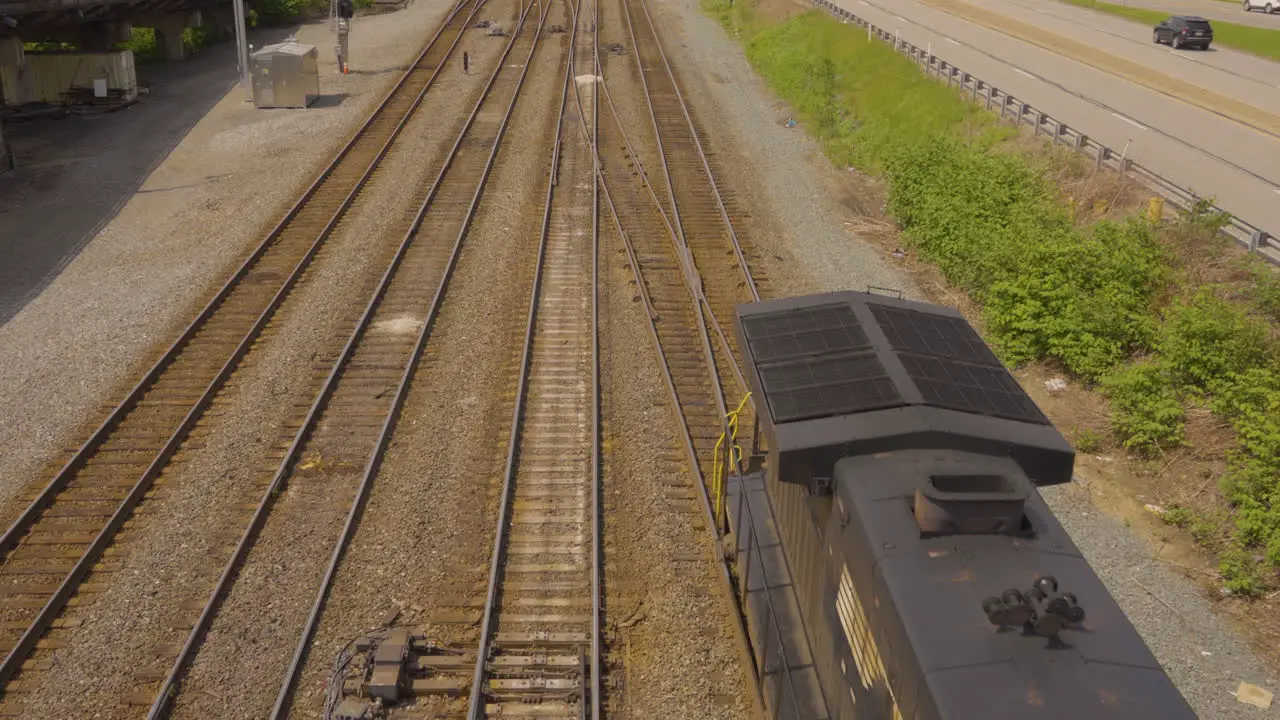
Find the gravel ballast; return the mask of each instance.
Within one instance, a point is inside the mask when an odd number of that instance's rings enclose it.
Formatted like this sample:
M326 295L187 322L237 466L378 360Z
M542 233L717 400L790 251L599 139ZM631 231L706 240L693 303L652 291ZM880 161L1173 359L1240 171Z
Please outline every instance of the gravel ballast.
M434 179L435 170L421 161L425 157L441 157L456 135L450 124L435 121L441 114L456 118L480 88L475 80L449 74L427 98L361 196L267 330L264 337L220 395L212 413L193 432L202 447L185 451L163 475L164 494L145 503L140 516L116 542L123 565L119 573L98 573L87 581L107 587L89 611L36 697L50 715L77 717L141 687L136 681L138 669L167 667L167 663L150 662L152 646L185 641L184 618L191 618L190 604L206 599L210 583L230 556L229 538L238 538L249 516L235 505L254 504L261 498L262 466L269 466L270 447L291 438L292 430L284 425L312 400L322 378L311 371L313 364L334 358L356 321L402 236L396 223L418 189Z
M720 592L710 530L689 492L695 489L681 468L684 457L678 443L673 405L656 358L643 304L636 302L634 276L622 244L608 221L603 227L600 275L606 289L601 298L602 369L601 381L606 449L604 464L606 621L618 628L609 648L611 661L621 664L619 701L621 718L659 717L745 719L752 704L746 692L748 677L735 641L733 600Z
M400 12L356 19L352 37L354 73L337 75L330 47L332 36L324 22L302 25L296 37L320 47L321 93L331 96L344 95L340 103L300 110L255 110L238 87L232 90L191 131L151 175L140 190L48 287L0 329L0 447L5 448L5 462L0 465L0 519L7 523L23 507L12 498L43 469L64 460L57 451L79 444L105 415L104 404L120 398L178 334L301 193L400 76L405 65L415 57L448 5L440 0L423 0Z
M82 623L34 698L50 717L106 717L104 709L143 686L137 681L140 670L166 669L170 658L153 657L151 647L184 642L194 603L202 602L249 517L237 504L253 506L261 497L262 466L269 466L269 448L292 435L284 421L296 418L316 392L320 380L311 368L334 357L352 327L402 235L396 226L416 191L434 178L434 170L421 159L440 156L457 133L438 116L461 117L460 111L479 90L477 78L462 79L461 73L442 77L361 196L244 363L216 401L211 414L195 429L196 447L184 451L162 476L162 493L144 504L136 520L119 536L114 557L124 562L120 573L97 573L87 581L105 588L94 605L79 612Z
M433 626L439 606L463 596L476 597L475 585L486 577L496 525L496 491L502 475L540 222L568 35L544 33L480 202L476 221L470 228L436 324L359 527L338 572L301 679L291 717L312 718L323 698L324 685L340 647L365 630L377 627L389 608L398 608L397 626L424 627L432 639L470 644L475 638L464 629ZM548 16L547 27L570 24L559 3ZM525 58L512 56L507 64L517 68ZM428 698L422 705L439 704L438 698Z
M203 717L212 712L220 716L248 716L269 706L297 640L354 490L358 468L345 481L318 485L302 473L279 499L239 578L211 630L178 701L176 717ZM394 552L403 547L403 516L367 509L361 527L386 523L397 535ZM488 40L495 48L476 53L477 65L490 67L505 39ZM328 423L356 422L369 419L336 411ZM504 108L509 94L500 91L490 99L488 108ZM369 594L364 590L383 613L393 596ZM454 242L438 233L425 235L419 242ZM470 352L449 353L459 361L484 351L474 347ZM490 242L501 243L503 234L490 232L482 236ZM386 557L370 564L380 571L387 571ZM327 665L330 657L316 650L316 662ZM396 283L417 282L413 276L397 277ZM216 697L227 688L237 688L236 693L220 698ZM355 618L360 630L369 624L365 618ZM429 292L422 297L422 311L430 297ZM345 474L336 469L330 477L339 478ZM491 263L463 258L462 262ZM461 108L450 117L465 115ZM429 212L426 224L436 221ZM304 677L304 697L308 686Z

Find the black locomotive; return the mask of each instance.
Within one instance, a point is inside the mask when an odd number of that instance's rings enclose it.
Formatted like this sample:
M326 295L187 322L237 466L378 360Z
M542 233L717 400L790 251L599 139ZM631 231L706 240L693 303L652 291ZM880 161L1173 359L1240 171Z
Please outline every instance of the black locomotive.
M757 413L756 451L729 481L726 508L733 566L771 716L792 719L1023 720L1179 720L1196 716L1043 501L1036 486L1071 481L1075 453L962 316L950 309L867 293L842 292L739 305L735 324Z

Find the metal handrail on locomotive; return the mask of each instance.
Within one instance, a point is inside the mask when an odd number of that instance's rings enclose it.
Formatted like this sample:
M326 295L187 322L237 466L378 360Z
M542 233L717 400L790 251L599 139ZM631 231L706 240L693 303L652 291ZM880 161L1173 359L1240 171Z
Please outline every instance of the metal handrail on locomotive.
M735 326L756 411L755 439L747 458L726 481L724 538L770 717L804 720L930 720L1079 719L1178 720L1196 716L1041 497L1037 487L1071 481L1075 452L961 314L947 308L869 293L840 292L738 305Z

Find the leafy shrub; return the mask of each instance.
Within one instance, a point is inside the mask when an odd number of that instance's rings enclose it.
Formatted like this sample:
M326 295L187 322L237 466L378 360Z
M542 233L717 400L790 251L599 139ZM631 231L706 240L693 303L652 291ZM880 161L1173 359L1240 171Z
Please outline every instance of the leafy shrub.
M1159 350L1174 382L1189 389L1205 391L1221 380L1265 363L1269 354L1269 331L1265 324L1248 316L1244 309L1215 295L1212 288L1202 288L1189 298L1179 298L1167 311L1159 343Z
M1253 368L1243 373L1234 374L1215 383L1211 406L1215 413L1231 421L1239 437L1239 448L1232 456L1228 471L1222 479L1222 489L1227 499L1236 509L1236 528L1239 541L1246 547L1264 548L1267 561L1274 567L1280 567L1280 374L1269 368Z
M328 0L259 0L254 3L258 20L266 25L283 24L288 23L308 14L317 13L330 6Z
M1113 409L1112 425L1123 446L1131 451L1148 456L1156 454L1163 449L1184 443L1185 421L1185 408L1169 383L1165 368L1155 362L1142 362L1129 365L1101 379L1101 391L1110 399Z
M1090 453L1096 451L1101 445L1101 439L1092 431L1087 428L1083 428L1078 430L1075 434L1074 443L1076 450L1083 453Z
M1180 505L1174 504L1165 509L1167 511L1160 516L1165 523L1182 528L1188 527L1194 519L1194 515L1190 508Z
M1251 282L1249 290L1249 296L1260 312L1269 320L1274 323L1280 323L1280 273L1263 261L1254 260L1251 264Z
M1226 588L1236 594L1244 596L1258 596L1268 587L1261 565L1249 551L1237 546L1233 546L1224 551L1219 558L1219 569L1222 574Z
M1166 281L1167 267L1150 228L1140 218L1121 223L1101 221L1083 234L1068 224L1028 249L1018 272L996 282L986 296L985 315L1009 361L1019 361L1037 358L1055 358L1080 377L1095 381L1135 352L1148 346L1157 328L1151 317L1151 303Z

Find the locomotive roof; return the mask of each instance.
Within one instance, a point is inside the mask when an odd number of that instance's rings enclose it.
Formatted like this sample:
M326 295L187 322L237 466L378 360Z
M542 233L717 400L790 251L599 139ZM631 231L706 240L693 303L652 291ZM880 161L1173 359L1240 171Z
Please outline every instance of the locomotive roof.
M1017 455L1040 484L1069 482L1074 455L1070 446L961 314L948 308L866 293L847 291L767 301L737 306L737 333L744 347L749 377L772 449L782 452L837 446L869 452L910 443L926 446L985 447L985 453Z
M847 517L845 546L866 549L845 558L862 606L870 610L881 654L899 654L892 667L920 669L919 678L895 678L895 688L913 688L897 697L905 718L1049 719L1179 720L1196 717L1035 489L1027 493L1022 510L1033 532L1029 536L960 534L931 537L923 534L911 508L914 491L939 475L999 475L1027 482L1019 467L1010 459L953 451L905 450L841 459L835 469L835 492L841 517ZM983 600L1014 588L1026 592L1039 576L1054 576L1062 592L1072 592L1087 615L1079 628L1063 631L1055 644L1047 638L993 626L984 611Z

